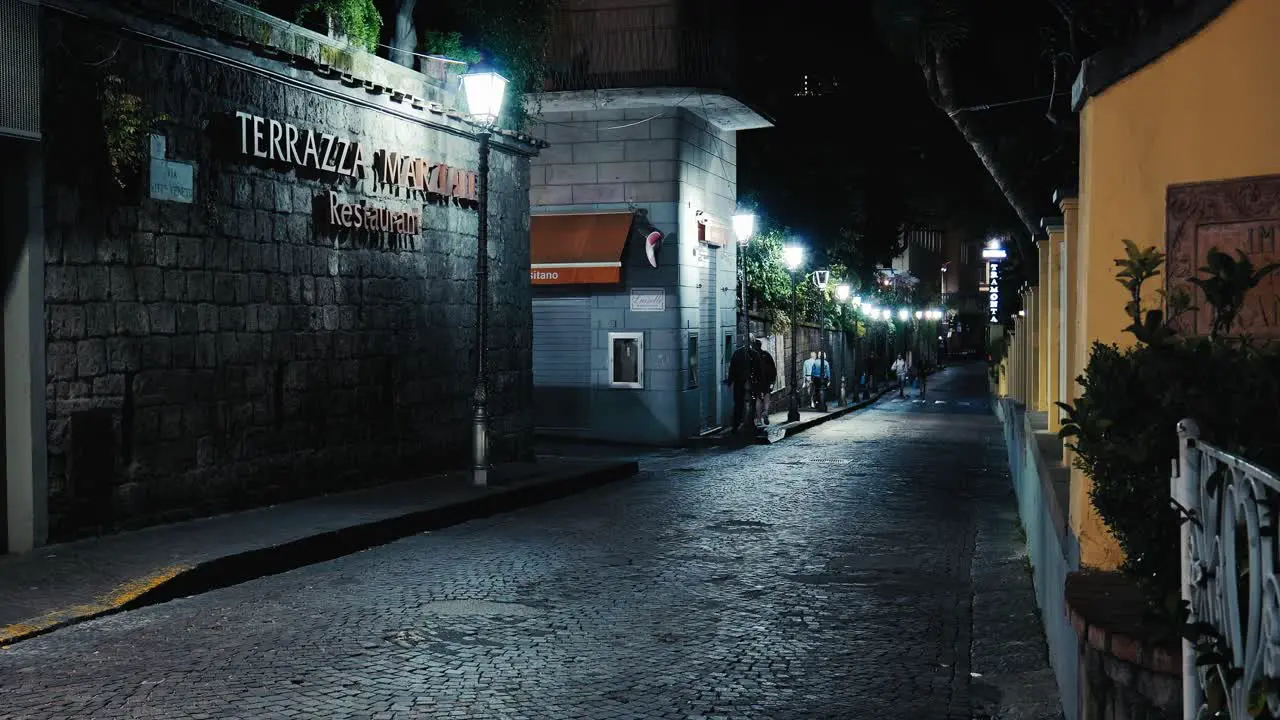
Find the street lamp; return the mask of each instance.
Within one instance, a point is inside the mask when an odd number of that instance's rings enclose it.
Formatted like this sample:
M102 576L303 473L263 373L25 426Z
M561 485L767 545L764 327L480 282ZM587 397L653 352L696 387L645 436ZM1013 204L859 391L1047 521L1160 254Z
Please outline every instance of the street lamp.
M908 320L910 317L910 311L905 308L899 309L898 316L899 320L904 321Z
M478 220L476 258L476 329L475 374L473 385L473 486L486 486L489 468L489 447L487 410L488 390L487 376L488 276L488 180L490 127L497 121L503 105L507 81L503 76L487 68L477 67L470 69L461 79L471 117L484 125L476 135L479 145L478 190Z
M739 244L739 262L741 269L741 288L740 297L742 322L739 331L739 340L745 346L749 333L749 325L747 293L747 277L745 251L755 230L755 215L750 213L737 213L732 218L732 227Z
M791 392L788 413L788 422L796 422L800 420L797 370L796 363L796 354L798 346L798 325L796 272L803 262L804 256L803 247L795 244L789 244L783 248L784 263L790 272L792 284L791 293L791 324L792 336L791 340L790 377Z
M845 337L844 324L840 321L841 331L840 336L841 340L840 367L839 371L840 376L839 397L840 406L843 407L846 402L847 397L846 378L844 370L846 350L847 350L847 338ZM840 303L841 320L843 320L844 304L849 298L851 290L849 284L841 284L836 287L836 295Z

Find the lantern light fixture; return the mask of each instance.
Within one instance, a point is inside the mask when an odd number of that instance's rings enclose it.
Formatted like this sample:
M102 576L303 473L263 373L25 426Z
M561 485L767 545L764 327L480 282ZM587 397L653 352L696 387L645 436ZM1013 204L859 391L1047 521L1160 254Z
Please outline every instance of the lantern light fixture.
M738 241L741 246L746 246L755 231L755 215L750 213L738 213L733 216L732 221L733 230Z
M470 115L486 124L493 124L499 117L505 97L508 80L496 71L484 65L470 67L461 80Z
M783 250L783 260L788 269L792 271L798 269L803 262L804 258L804 250L802 246L795 244L787 244Z

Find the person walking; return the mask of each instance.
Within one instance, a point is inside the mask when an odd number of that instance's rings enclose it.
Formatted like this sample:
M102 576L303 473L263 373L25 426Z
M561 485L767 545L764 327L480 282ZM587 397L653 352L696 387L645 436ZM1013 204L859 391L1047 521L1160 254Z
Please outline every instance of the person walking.
M814 399L820 410L824 412L827 410L826 395L826 390L830 387L831 377L831 368L830 363L825 352L819 352L816 361L816 368L818 379Z
M920 394L921 398L925 396L927 389L927 378L929 373L929 369L926 365L924 359L920 358L917 362L917 376L919 380Z
M896 376L899 383L899 397L905 397L905 389L907 381L907 377L910 369L909 365L905 359L904 355L900 354L891 366L891 370Z
M746 401L753 363L752 358L752 353L749 342L735 350L730 359L727 376L723 383L732 387L733 399L732 433L736 433L740 430L746 410Z
M817 352L813 351L805 362L803 367L804 381L808 383L811 409L817 409L820 401L820 397L822 377L822 361L820 360Z
M769 426L769 403L773 389L777 379L777 370L775 361L771 354L763 348L762 342L758 339L754 339L752 343L752 350L753 368L751 378L751 391L755 404L755 414L752 419L755 424Z

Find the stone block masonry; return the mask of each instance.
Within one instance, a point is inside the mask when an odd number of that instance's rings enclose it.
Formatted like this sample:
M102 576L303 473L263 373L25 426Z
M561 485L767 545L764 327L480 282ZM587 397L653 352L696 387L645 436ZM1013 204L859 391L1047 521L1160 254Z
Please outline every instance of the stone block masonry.
M478 162L476 141L465 134L444 132L370 106L336 79L327 82L328 96L201 55L180 52L57 13L46 16L45 71L54 81L46 98L46 253L47 389L51 540L223 511L435 471L460 464L468 454L474 350L476 209L461 202L428 202L412 190L381 185L373 172L361 179L241 157L238 136L218 133L239 111L474 172ZM490 172L490 401L496 462L528 455L531 429L531 324L528 234L529 148L495 140ZM118 47L106 71L141 100L142 113L164 116L154 130L167 139L167 159L195 164L193 204L148 199L145 166L122 189L113 183L97 119L98 81L66 48ZM317 200L333 192L339 201L413 218L410 242L361 243L316 217ZM256 65L290 75L289 67L261 57Z

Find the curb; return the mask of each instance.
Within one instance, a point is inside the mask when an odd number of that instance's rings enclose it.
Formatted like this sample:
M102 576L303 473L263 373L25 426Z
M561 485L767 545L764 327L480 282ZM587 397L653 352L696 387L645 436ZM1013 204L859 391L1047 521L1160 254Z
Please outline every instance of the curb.
M713 447L739 448L754 444L771 444L831 420L870 406L897 388L896 384L878 391L871 398L828 413L821 416L798 422L794 425L786 426L782 423L769 427L784 432L781 436L770 441L767 433L758 435L750 439L730 434L706 439L694 438L686 440L683 448L702 449Z
M887 387L871 398L812 419L800 421L793 425L789 425L784 428L785 432L782 440L829 421L868 407L877 402L897 387L896 384ZM768 439L757 439L757 444L771 444Z
M177 567L153 577L127 584L141 586L139 590L103 600L100 604L79 605L0 629L0 649L81 622L203 593L331 560L390 543L421 532L443 528L539 504L638 475L640 471L637 461L615 463L584 472L565 475L543 483L528 483L505 490L500 486L489 494L452 504L430 508L330 531L281 544L216 558L190 566Z

